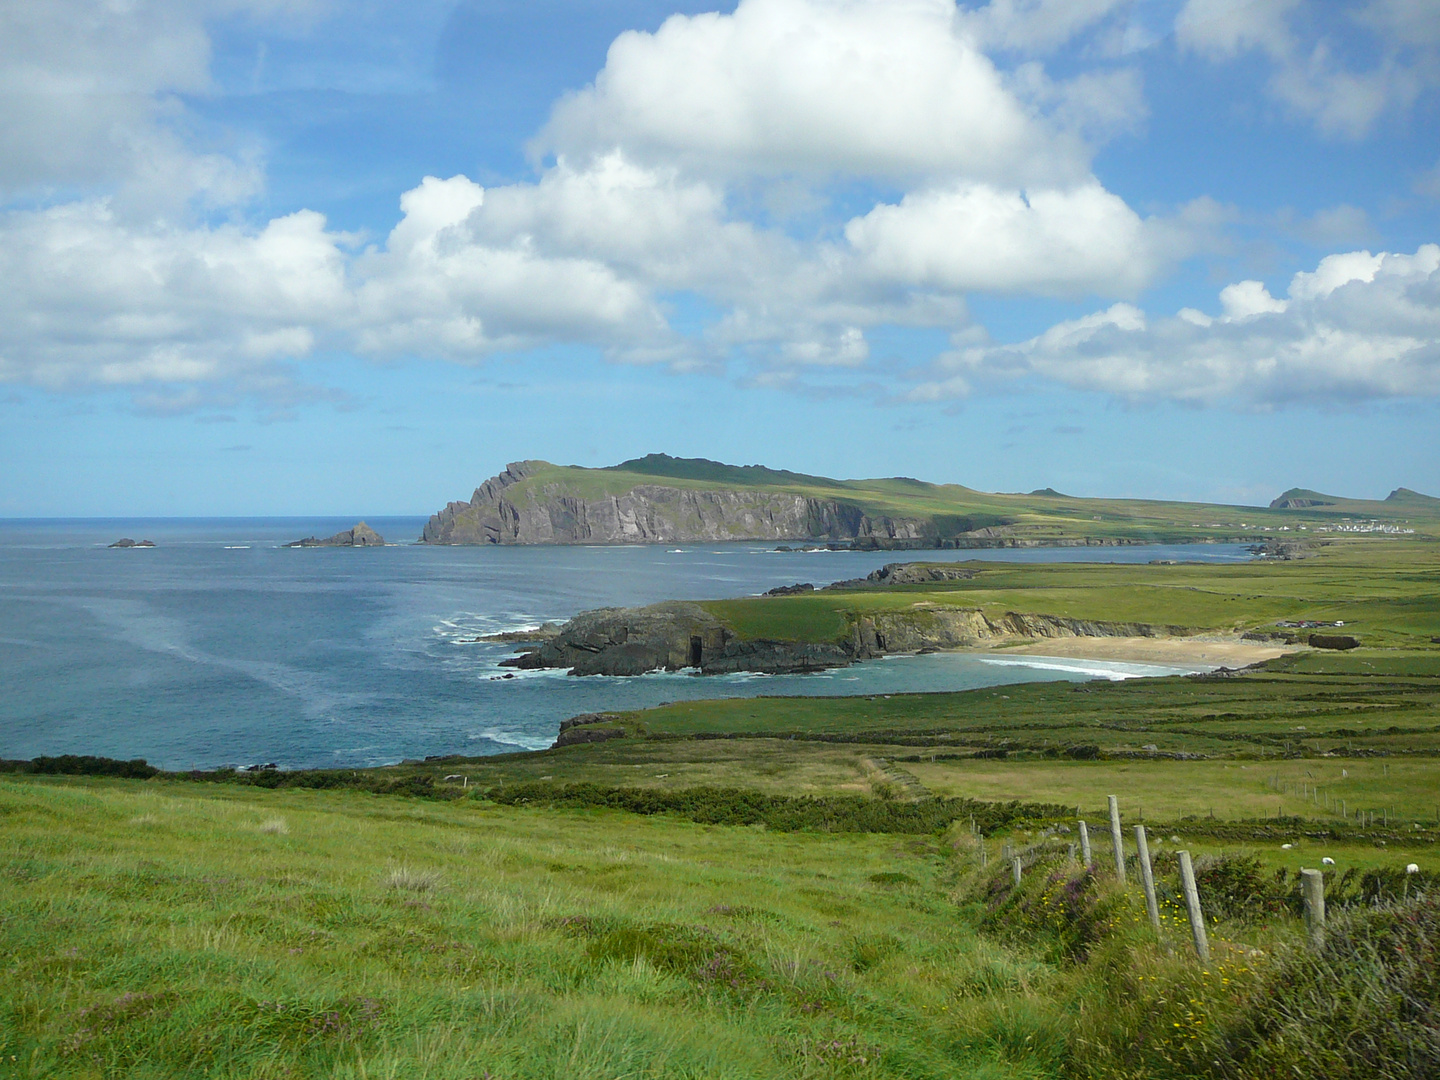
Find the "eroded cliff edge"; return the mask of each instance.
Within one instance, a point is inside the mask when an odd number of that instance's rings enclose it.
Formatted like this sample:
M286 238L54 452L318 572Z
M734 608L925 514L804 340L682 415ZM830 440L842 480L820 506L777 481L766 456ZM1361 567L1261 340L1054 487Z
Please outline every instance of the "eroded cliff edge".
M853 540L861 538L924 545L936 539L936 527L931 519L875 517L844 501L756 489L711 490L643 483L617 493L578 494L560 483L527 483L549 466L546 462L528 461L509 464L503 472L479 485L469 502L453 501L429 519L420 541L434 544L542 544L665 543L741 540Z

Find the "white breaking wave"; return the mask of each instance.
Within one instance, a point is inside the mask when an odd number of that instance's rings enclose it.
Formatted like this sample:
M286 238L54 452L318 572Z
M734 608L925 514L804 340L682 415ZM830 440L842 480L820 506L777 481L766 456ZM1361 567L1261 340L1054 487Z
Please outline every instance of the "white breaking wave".
M499 744L519 747L526 750L534 750L549 749L555 740L553 736L538 737L526 735L522 733L492 728L488 728L470 734L466 737L472 741L483 738Z
M1015 666L1085 675L1117 681L1142 677L1157 677L1215 671L1214 665L1196 665L1185 667L1140 663L1035 656L1024 658L980 658L982 663L1000 666Z

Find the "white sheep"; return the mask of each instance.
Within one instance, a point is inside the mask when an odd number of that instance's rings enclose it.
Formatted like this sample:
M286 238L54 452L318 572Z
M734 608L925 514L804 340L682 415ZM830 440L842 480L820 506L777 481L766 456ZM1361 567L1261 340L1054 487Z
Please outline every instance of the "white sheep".
M1406 873L1411 874L1418 873L1420 869L1418 865L1419 864L1411 863L1406 866Z
M1322 864L1327 865L1335 865L1335 860L1330 857L1322 857Z

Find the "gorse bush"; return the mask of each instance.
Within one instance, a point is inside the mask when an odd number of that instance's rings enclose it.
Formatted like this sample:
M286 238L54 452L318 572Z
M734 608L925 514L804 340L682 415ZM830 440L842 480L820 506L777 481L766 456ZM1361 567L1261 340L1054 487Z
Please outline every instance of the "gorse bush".
M1220 1037L1235 1061L1225 1072L1238 1077L1292 1075L1295 1070L1347 1080L1418 1080L1440 1076L1440 897L1425 895L1409 901L1347 911L1327 925L1324 946L1317 954L1298 950L1286 954L1236 1016L1223 1026Z
M1057 860L1039 863L1027 870L1019 888L1014 885L1008 868L987 880L985 887L986 912L981 922L981 927L1006 941L1031 945L1047 952L1052 959L1083 962L1111 925L1117 898L1103 894L1091 868L1076 869Z
M1315 953L1296 943L1265 953L1217 942L1210 964L1202 967L1190 962L1136 967L1119 955L1087 972L1091 1019L1077 1028L1071 1069L1079 1076L1160 1079L1205 1076L1221 1080L1259 1080L1297 1076L1322 1076L1336 1080L1431 1080L1440 1074L1440 903L1427 896L1400 903L1348 909L1329 922L1323 947Z
M1201 857L1195 865L1196 883L1203 911L1207 920L1251 919L1290 913L1298 914L1300 906L1298 880L1292 884L1286 871L1267 872L1255 855L1229 855Z

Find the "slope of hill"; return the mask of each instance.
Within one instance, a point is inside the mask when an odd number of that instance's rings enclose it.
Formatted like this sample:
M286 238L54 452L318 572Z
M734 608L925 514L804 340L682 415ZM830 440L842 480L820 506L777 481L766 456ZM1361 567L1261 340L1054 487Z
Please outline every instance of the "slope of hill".
M1175 542L1260 538L1265 531L1307 530L1349 515L1390 522L1416 521L1440 528L1440 502L1401 489L1384 502L1346 500L1294 488L1267 508L1156 501L1073 498L1049 488L1027 494L988 493L953 484L937 485L910 478L841 480L767 468L653 454L606 468L563 466L535 460L515 463L477 488L468 502L454 501L430 518L421 539L428 544L664 543L737 540L818 541L895 549Z

